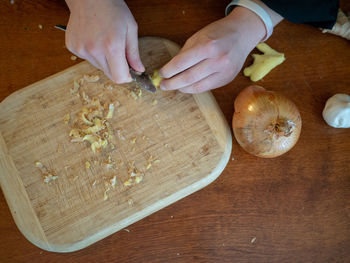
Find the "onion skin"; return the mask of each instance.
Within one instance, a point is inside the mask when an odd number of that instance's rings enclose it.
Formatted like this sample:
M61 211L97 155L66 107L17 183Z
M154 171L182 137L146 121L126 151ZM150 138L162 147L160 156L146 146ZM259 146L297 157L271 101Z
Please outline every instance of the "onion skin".
M299 138L301 130L302 123L300 114L296 106L293 102L277 92L268 91L261 87L254 85L246 88L240 92L235 101L234 105L235 111L232 123L234 135L241 147L251 154L259 157L268 158L273 158L281 155L287 152L295 145Z

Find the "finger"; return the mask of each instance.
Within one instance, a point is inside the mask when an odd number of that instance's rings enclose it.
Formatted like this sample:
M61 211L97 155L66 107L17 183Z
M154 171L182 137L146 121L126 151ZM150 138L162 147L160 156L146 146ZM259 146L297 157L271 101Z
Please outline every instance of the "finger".
M194 94L199 93L213 89L223 86L229 82L230 82L230 79L224 78L223 78L222 74L216 72L197 82L193 84L186 87L180 89L181 92Z
M102 70L109 79L113 79L112 78L109 66L107 62L107 60L105 56L103 55L99 55L101 56L98 56L94 58L93 58L99 66L98 68Z
M79 53L74 51L75 50L71 50L69 51L78 57L82 59L86 60L96 68L102 70L104 69L102 67L94 57L86 52L81 50Z
M112 78L109 71L108 66L104 65L103 64L103 63L98 62L95 58L92 57L89 57L85 59L88 60L90 64L91 64L96 68L104 72L105 75L110 79ZM104 63L107 64L106 62ZM102 64L102 66L100 65ZM104 59L105 61L105 58Z
M103 71L102 65L101 67L100 65L93 57L89 56L90 57L84 58L89 61L90 65L91 64L98 69L102 70Z
M207 54L205 53L203 48L199 47L195 47L189 49L183 50L166 64L166 65L161 68L159 72L162 77L166 78L170 78L183 71L195 65L203 60L207 58Z
M129 82L133 81L132 80L129 71L129 67L126 59L125 52L125 41L120 42L119 40L118 42L114 43L114 46L107 49L106 56L107 61L111 75L113 81L119 84Z
M137 71L141 72L145 72L145 68L141 60L139 52L138 44L138 40L137 27L133 27L129 26L128 29L126 39L126 57L128 62L131 67Z
M85 45L85 50L83 51L85 59L87 60L93 65L97 68L103 71L108 78L111 78L111 75L110 70L103 51L103 48L95 45L96 44Z
M218 67L214 64L216 62L212 59L207 59L202 61L190 68L173 77L169 79L164 79L161 83L160 87L164 90L171 90L180 89L191 85L212 74L216 72Z

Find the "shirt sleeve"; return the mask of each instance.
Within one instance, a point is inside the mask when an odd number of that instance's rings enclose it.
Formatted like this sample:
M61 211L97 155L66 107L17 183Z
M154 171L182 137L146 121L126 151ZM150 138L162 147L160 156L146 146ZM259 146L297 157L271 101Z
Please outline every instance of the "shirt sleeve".
M311 25L311 26L323 28L327 29L331 29L334 25L336 21L339 7L339 0L260 0L270 8L282 16L289 21L295 23L302 23Z

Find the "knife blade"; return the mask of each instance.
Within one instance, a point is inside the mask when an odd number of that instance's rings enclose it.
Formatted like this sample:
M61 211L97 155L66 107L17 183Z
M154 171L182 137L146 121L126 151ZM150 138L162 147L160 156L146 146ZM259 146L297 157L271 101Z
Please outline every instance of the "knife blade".
M156 92L156 88L153 84L151 78L147 73L143 72L142 73L136 71L130 67L129 66L129 71L132 78L134 82L136 82L137 85L146 90L152 93L154 93Z
M154 93L156 92L156 88L153 84L151 78L147 73L143 72L138 72L133 69L129 66L129 72L133 81L140 87L144 89L149 92ZM64 31L66 31L66 26L59 24L57 25L56 25L53 27Z

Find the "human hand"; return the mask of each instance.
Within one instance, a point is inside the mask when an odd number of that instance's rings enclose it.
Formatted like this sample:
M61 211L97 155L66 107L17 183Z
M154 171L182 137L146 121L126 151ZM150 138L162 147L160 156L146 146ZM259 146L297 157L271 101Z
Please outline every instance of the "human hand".
M145 70L139 55L138 42L137 25L130 11L124 1L120 0L105 0L101 1L91 0L66 0L71 12L66 33L66 46L71 52L80 57L87 60L96 67L102 70L112 80L117 83L123 83L131 81L128 64L137 71L142 72Z
M165 90L174 90L178 89L185 93L199 93L222 86L232 81L241 69L246 58L250 52L265 35L266 31L263 23L257 15L251 11L243 7L238 6L228 16L213 23L200 30L187 40L184 46L179 53L173 59L160 69L159 74L165 78L161 83L160 87Z

